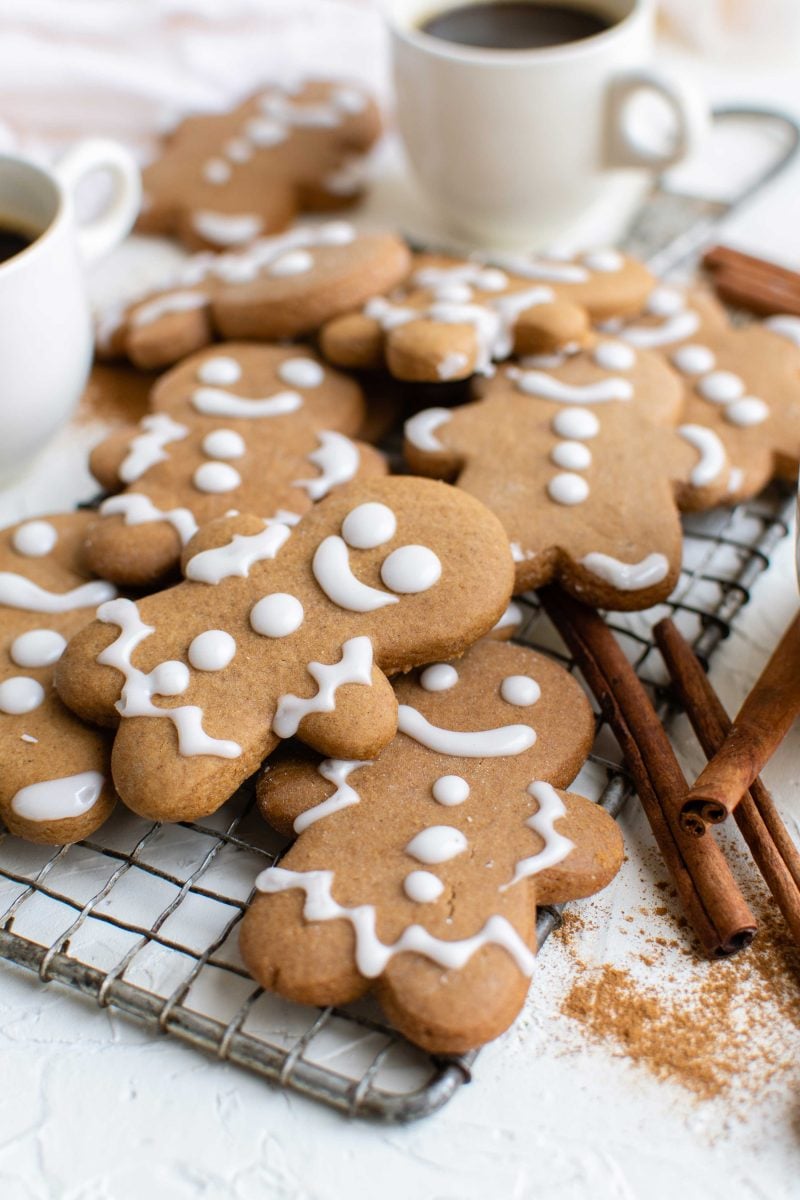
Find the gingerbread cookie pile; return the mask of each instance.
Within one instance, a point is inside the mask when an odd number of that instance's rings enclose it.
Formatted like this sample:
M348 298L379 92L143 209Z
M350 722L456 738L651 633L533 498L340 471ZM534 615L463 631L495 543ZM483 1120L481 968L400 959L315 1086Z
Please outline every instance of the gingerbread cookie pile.
M116 427L91 455L91 469L106 494L94 510L25 521L0 537L0 610L4 660L0 691L0 816L11 832L36 841L67 843L99 827L116 799L149 820L191 821L211 814L254 777L263 818L294 842L279 863L260 874L242 929L243 957L258 983L302 1004L343 1004L372 989L396 1028L434 1052L464 1052L503 1032L524 1002L533 966L537 905L592 894L613 879L623 855L619 832L610 817L568 789L591 747L594 720L581 688L558 664L508 641L520 618L511 595L554 581L591 604L636 610L666 598L682 564L680 513L746 497L800 463L800 336L787 318L736 330L709 296L663 287L636 261L612 249L562 258L522 254L493 260L413 254L394 233L365 233L338 219L284 229L300 209L326 209L358 191L353 163L377 137L373 103L354 87L315 83L291 92L269 89L225 116L192 118L179 127L147 174L142 228L179 236L195 253L175 276L99 318L98 355L125 361L124 373L164 367L139 422ZM403 425L407 474L391 474L385 457L358 434Z

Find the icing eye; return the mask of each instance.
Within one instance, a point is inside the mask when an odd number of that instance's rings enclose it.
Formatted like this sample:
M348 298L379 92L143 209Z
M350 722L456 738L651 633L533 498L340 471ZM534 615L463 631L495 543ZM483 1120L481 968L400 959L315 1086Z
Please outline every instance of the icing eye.
M503 700L510 704L518 706L528 706L537 702L541 695L541 688L535 680L527 676L521 675L513 675L505 678L502 682L500 689L500 694Z
M285 360L279 367L277 372L281 381L290 386L300 388L312 388L321 385L325 376L323 367L312 359L303 357L296 357Z
M209 671L216 671L224 669L232 660L236 653L236 643L234 639L226 630L208 630L196 636L192 641L188 650L188 656L191 666L198 670Z
M283 637L293 633L301 626L304 618L304 610L301 602L294 596L284 593L275 593L262 598L251 608L250 621L253 630L260 635L275 638Z
M435 800L443 806L455 806L465 802L471 792L467 780L458 775L445 775L438 778L433 784L432 793Z
M58 538L57 530L47 521L30 521L18 527L12 538L12 545L17 552L27 557L41 557L50 553L56 545Z
M374 548L390 540L396 532L396 518L392 510L386 505L375 502L368 502L355 507L345 518L342 525L342 535L349 546L358 549L369 549Z
M399 548L391 553L385 560L381 569L381 579L390 590L402 594L416 594L426 591L438 581L441 575L441 563L437 555L427 547L419 545L408 545Z
M198 370L197 377L200 382L211 385L230 385L238 382L242 374L240 364L230 356L216 356L205 361Z
M457 671L453 666L443 663L438 663L427 667L420 676L420 684L426 691L433 692L448 690L457 684L459 679Z
M213 494L221 494L234 490L240 486L242 481L239 472L228 464L220 462L205 462L196 469L193 478L194 486L201 491Z
M190 681L190 674L187 665L177 660L168 660L156 666L150 674L150 680L153 694L168 696L174 696L182 694L188 688Z

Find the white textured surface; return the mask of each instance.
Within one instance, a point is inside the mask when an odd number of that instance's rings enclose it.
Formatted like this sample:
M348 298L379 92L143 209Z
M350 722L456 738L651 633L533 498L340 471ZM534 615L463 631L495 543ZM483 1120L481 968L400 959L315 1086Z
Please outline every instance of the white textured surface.
M746 1119L725 1100L699 1105L677 1086L661 1082L607 1048L590 1045L557 1010L574 968L568 949L554 938L540 960L530 1002L514 1030L479 1056L473 1085L463 1088L442 1114L403 1130L350 1122L300 1097L275 1091L247 1074L190 1050L15 969L0 964L0 1197L4 1200L185 1200L199 1198L322 1200L423 1197L433 1200L476 1200L491 1196L520 1200L673 1200L790 1200L798 1195L797 1095L780 1088L759 1095ZM791 545L786 541L715 661L714 680L732 710L755 678L797 603ZM633 807L623 820L630 859L612 890L583 909L596 919L580 940L583 959L633 967L639 946L624 917L653 905L649 835ZM60 506L91 494L93 485L80 463L84 447L100 430L63 433L27 479L0 497L2 521ZM797 262L800 252L796 207L799 167L769 197L733 222L731 236L748 248ZM796 81L787 76L737 75L733 80L705 70L703 81L719 95L778 100L796 96ZM766 775L796 834L800 819L800 782L796 768L800 729L790 736ZM95 291L110 294L142 251L131 245L95 279ZM650 981L660 988L667 973L686 981L697 971L678 951L668 951ZM646 918L649 934L675 935L668 919ZM687 735L680 736L692 767L700 760Z

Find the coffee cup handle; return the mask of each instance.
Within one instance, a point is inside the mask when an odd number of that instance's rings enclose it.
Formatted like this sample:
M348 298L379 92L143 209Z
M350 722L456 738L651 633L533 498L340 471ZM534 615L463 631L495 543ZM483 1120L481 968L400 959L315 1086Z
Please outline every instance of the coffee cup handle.
M608 96L608 165L614 167L643 167L660 170L675 164L693 152L702 141L708 131L710 119L709 108L700 92L688 84L671 77L655 69L643 69L618 75L611 84ZM649 144L644 136L635 129L632 117L632 102L636 96L649 91L661 97L672 111L674 122L674 134L668 148Z
M67 192L73 195L83 179L96 171L106 171L112 178L112 193L108 204L99 215L77 226L77 240L83 258L88 262L92 262L106 253L121 241L131 229L139 211L142 193L140 172L134 157L124 146L110 139L87 139L70 148L56 164L55 174Z

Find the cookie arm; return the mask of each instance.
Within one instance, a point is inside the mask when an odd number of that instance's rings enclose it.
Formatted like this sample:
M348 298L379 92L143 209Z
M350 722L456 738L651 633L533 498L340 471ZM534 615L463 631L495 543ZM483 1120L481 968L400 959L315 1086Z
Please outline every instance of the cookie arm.
M623 860L624 846L620 830L613 818L596 804L575 793L556 791L566 810L566 815L554 822L555 832L573 842L573 849L559 862L535 875L537 904L557 903L592 895L608 885L618 872Z
M699 511L711 508L726 498L732 476L732 465L719 424L712 414L691 412L675 429L665 430L661 447L669 477L673 483L676 501L681 511ZM692 420L692 416L702 416L702 421Z
M309 759L293 759L266 763L257 781L257 799L259 810L264 820L284 836L291 837L296 834L295 823L298 818L328 801L338 794L347 797L342 784L336 784L320 772L320 766L324 770L328 760L317 761ZM347 795L352 789L350 783L351 770L336 771L337 763L333 762L333 771L342 776L347 787ZM320 817L326 815L321 809Z
M114 432L101 442L91 451L89 464L92 475L105 490L111 492L119 490L123 485L119 477L119 470L126 457L132 440L140 431L139 425L131 425Z

